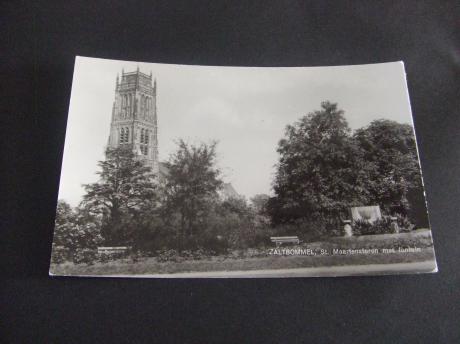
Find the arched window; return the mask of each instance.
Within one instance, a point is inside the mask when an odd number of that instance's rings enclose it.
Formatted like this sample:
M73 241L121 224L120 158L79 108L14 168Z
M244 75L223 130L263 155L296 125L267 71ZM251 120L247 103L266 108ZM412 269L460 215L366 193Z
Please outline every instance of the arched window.
M129 141L129 128L125 128L125 143L128 143Z
M145 98L142 94L142 96L141 100L142 106L141 114L144 115L145 111Z
M122 144L124 143L124 128L121 128L121 129L119 133L119 143Z
M144 95L141 95L140 102L140 114L143 114L144 110Z

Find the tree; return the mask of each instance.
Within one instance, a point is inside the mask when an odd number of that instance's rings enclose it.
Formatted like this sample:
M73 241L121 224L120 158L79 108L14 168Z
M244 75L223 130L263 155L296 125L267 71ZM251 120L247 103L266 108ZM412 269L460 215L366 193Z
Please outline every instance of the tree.
M285 132L285 138L279 141L277 150L280 155L273 187L275 192L275 197L271 198L267 205L268 210L274 223L281 223L321 217L337 223L351 205L365 203L368 195L362 181L364 174L365 167L362 162L361 151L351 136L351 131L344 116L344 111L338 109L337 104L326 101L321 103L321 110L310 113L304 116L297 122L292 125L288 125Z
M86 258L90 260L93 258L94 254L81 258L81 251L90 250L93 254L95 248L101 243L102 239L100 232L100 224L98 220L84 210L79 208L73 209L69 204L59 199L57 207L53 245L53 261L57 263L70 259L76 262L84 261L89 262Z
M257 194L250 199L252 207L256 213L256 214L265 215L266 211L267 204L270 198L270 196L265 194Z
M130 145L126 145L126 147L108 148L105 154L107 159L99 162L100 171L98 173L100 180L96 183L85 185L86 193L83 200L82 205L92 213L101 216L103 220L102 233L106 243L115 245L130 244L143 240L139 236L146 223L148 217L155 213L159 206L158 188L151 170L135 155Z
M218 237L230 247L235 248L242 248L253 247L257 244L255 239L257 234L257 230L255 226L256 219L256 215L253 208L249 206L245 198L243 197L229 197L222 200L218 201L214 207L214 211L210 215L208 222L208 231L209 237Z
M166 178L165 191L166 189L166 210L169 218L173 218L173 213L178 213L179 217L180 237L189 237L197 233L200 225L202 225L216 201L218 197L217 191L222 187L222 181L220 178L220 170L215 166L216 152L216 143L195 145L188 144L182 140L178 140L178 150L171 156L167 165L169 172Z
M410 125L382 119L373 121L366 127L357 130L354 135L355 139L364 153L363 156L368 166L367 188L370 194L370 202L381 205L387 213L397 212L406 216L410 208L410 204L408 197L412 190L422 194L423 192L421 177L416 148L415 137L413 133L413 129Z

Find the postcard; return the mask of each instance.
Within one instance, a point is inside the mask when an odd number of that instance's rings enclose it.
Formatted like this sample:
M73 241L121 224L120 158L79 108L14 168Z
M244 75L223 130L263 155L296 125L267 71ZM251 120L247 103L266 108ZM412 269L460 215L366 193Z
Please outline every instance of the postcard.
M422 179L404 66L403 62L331 67L230 67L163 64L76 57L56 215L50 270L50 276L189 278L214 277L236 278L371 275L436 272L437 268Z

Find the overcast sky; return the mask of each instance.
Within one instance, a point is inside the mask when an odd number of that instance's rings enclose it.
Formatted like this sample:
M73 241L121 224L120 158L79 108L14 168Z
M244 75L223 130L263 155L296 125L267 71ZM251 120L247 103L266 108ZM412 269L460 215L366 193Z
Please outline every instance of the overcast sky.
M59 194L59 198L76 205L81 201L84 191L82 185L97 181L97 162L103 159L110 129L111 114L117 73L135 71L137 67L146 74L152 73L157 80L157 95L159 150L160 160L167 160L171 152L175 150L174 139L183 138L191 142L218 140L218 164L223 172L224 181L232 183L237 192L249 198L258 193L270 194L275 165L278 159L276 151L277 143L283 136L285 126L296 121L302 116L320 108L321 101L328 100L339 103L352 130L364 126L376 119L384 118L412 124L411 112L407 94L404 68L401 62L368 65L302 68L264 68L190 66L131 62L77 57L74 73Z

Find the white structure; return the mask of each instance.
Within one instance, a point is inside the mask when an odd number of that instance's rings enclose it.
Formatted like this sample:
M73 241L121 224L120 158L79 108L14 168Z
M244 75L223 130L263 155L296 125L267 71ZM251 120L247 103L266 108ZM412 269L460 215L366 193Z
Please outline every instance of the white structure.
M380 209L381 208L377 205L373 206L369 206L355 207L350 208L351 215L352 219L353 222L358 220L365 221L372 223L382 218Z

